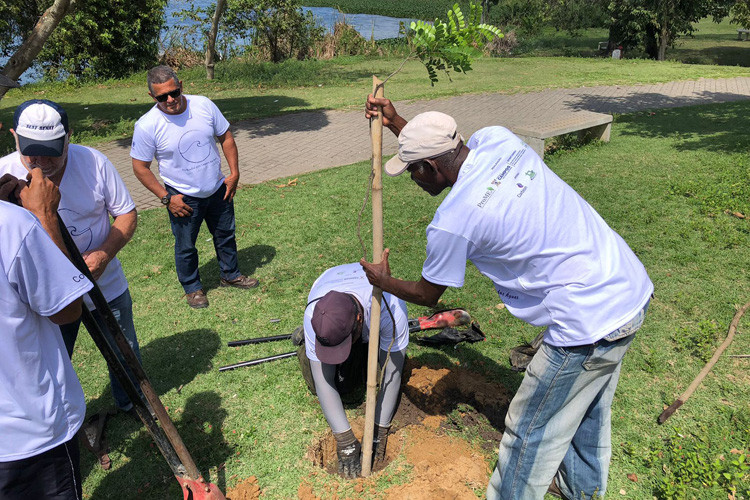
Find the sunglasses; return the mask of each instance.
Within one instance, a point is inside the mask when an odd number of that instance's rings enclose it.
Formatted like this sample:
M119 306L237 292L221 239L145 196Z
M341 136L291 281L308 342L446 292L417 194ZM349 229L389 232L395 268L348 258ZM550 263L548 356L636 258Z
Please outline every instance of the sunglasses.
M178 88L174 90L160 95L154 96L155 100L158 102L166 102L168 98L169 97L173 97L171 98L176 99L181 95L182 89Z

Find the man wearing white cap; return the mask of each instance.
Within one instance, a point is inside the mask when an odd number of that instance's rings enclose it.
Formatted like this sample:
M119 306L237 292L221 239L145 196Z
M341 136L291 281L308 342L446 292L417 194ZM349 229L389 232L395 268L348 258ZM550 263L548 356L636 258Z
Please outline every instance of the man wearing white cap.
M427 229L427 255L419 281L405 281L391 277L387 249L380 264L361 262L371 283L405 300L424 305L434 305L448 286L462 287L467 259L491 280L510 313L533 325L546 327L544 342L528 367L522 383L508 409L497 465L487 490L489 500L542 499L547 490L568 499L604 496L611 453L610 432L611 404L619 376L622 359L644 319L653 287L645 269L624 240L605 223L593 208L546 166L536 153L504 127L489 127L479 130L464 144L453 118L440 112L421 113L409 122L400 117L388 99L367 98L366 117L375 116L382 105L384 125L398 136L399 154L385 164L386 174L396 176L407 170L416 184L434 196L451 187Z
M141 359L133 320L132 302L122 266L116 255L131 238L136 228L137 220L135 205L116 169L103 154L94 149L69 143L71 132L65 110L56 103L46 100L28 100L15 109L12 132L16 140L17 151L0 159L0 176L7 173L24 180L31 168L39 167L43 174L59 188L61 197L58 211L135 353ZM110 372L111 389L118 409L128 412L134 407L116 377ZM72 355L80 324L79 320L60 326L68 354ZM108 331L103 316L96 311L90 299L85 296L85 302L104 331ZM110 215L115 220L110 224Z

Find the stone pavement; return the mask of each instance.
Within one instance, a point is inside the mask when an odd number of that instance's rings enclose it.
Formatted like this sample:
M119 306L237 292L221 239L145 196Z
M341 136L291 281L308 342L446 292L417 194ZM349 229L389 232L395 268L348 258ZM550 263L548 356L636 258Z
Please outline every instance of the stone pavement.
M547 90L539 92L509 95L493 94L468 95L432 100L395 103L400 115L408 119L423 111L436 110L452 115L459 125L459 130L466 139L478 129L488 125L517 126L581 110L606 113L628 113L649 109L676 107L750 99L750 77L737 77L729 79L706 79L633 86L605 86ZM338 111L304 112L236 123L232 127L238 146L240 158L240 184L254 184L269 180L367 160L372 156L368 127L363 111ZM128 141L116 141L99 147L118 168L132 195L139 210L159 206L159 200L141 185L132 173ZM394 154L397 148L395 137L387 128L384 132L383 156ZM362 105L366 96L363 89Z

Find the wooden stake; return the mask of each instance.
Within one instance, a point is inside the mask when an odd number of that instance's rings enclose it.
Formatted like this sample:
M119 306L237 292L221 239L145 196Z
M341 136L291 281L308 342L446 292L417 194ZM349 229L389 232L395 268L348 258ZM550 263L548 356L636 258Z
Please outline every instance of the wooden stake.
M369 336L365 425L362 443L362 477L368 477L371 473L377 392L377 370L378 364L382 290L377 287L373 287ZM378 117L371 122L372 160L373 177L372 194L373 252L373 263L378 263L382 260L383 246L383 217L382 194L382 137L383 131L382 108L378 108ZM373 75L373 96L384 97L384 89L381 81Z

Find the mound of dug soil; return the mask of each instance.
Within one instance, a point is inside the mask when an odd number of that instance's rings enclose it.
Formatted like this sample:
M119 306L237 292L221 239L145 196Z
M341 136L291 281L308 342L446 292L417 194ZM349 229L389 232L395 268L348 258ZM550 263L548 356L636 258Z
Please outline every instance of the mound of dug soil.
M227 490L226 497L227 500L256 500L260 498L261 492L255 476L251 476L240 483L230 490Z
M383 471L375 470L372 478L356 480L355 489L364 495L397 499L475 499L484 492L491 472L489 463L502 435L503 421L511 395L502 385L489 382L480 375L460 368L436 368L420 365L410 360L405 368L403 396L394 420ZM308 456L312 462L332 474L336 473L335 441L330 430L322 438L311 446ZM411 471L407 482L376 493L372 487L374 478L388 471L389 464L397 459ZM318 498L309 485L303 482L298 491L299 499L308 500ZM363 417L352 422L354 433L361 439L364 424ZM460 436L446 431L460 431Z

